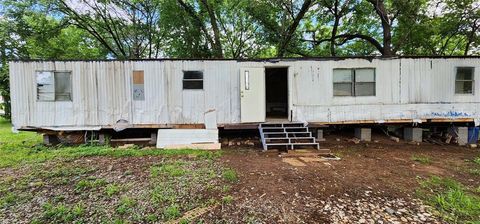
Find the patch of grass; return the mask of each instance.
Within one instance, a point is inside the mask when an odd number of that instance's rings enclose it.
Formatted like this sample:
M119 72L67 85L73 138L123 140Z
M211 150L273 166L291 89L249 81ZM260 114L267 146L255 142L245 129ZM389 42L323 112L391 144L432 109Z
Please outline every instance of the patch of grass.
M156 203L165 203L170 204L175 202L177 198L177 194L175 190L170 186L167 184L158 184L153 190L151 194L152 200Z
M418 162L425 165L431 164L432 162L430 157L423 155L412 155L411 159L414 161Z
M107 183L104 179L90 178L82 180L80 180L75 186L75 191L78 192L100 187L105 186Z
M418 192L419 196L429 204L439 211L446 221L453 223L473 223L476 221L480 220L480 197L477 196L469 192L463 185L456 181L451 179L438 177L434 176L429 179L420 182L421 188Z
M225 169L222 173L223 178L228 181L231 182L236 182L238 180L237 173L236 174L235 170L231 169Z
M478 165L480 165L480 157L478 157L474 159L473 162Z
M480 176L480 169L478 169L474 168L476 169L471 169L470 168L469 173L473 175Z
M119 186L115 184L108 184L105 188L105 194L109 197L111 197L119 193L120 191L120 186Z
M119 204L116 209L116 212L121 215L127 214L128 213L132 211L137 204L137 202L133 199L129 197L122 197Z
M11 132L11 124L0 117L0 168L7 167L20 166L27 163L37 163L59 158L75 158L95 156L128 157L153 156L166 156L189 155L194 155L200 158L216 158L221 155L221 152L213 152L201 150L185 149L175 149L171 150L165 149L154 149L142 150L137 147L125 149L118 149L107 146L93 145L69 146L65 146L47 147L42 145L42 136L33 132L20 132L16 134Z
M16 194L12 193L13 192L8 192L8 193L0 197L0 208L8 207L10 205L14 204L17 199L17 198Z
M233 202L233 197L230 195L226 195L228 196L224 196L222 199L222 202L225 204L229 204Z
M165 209L163 213L166 219L169 220L174 219L180 217L181 213L179 208L178 205L174 204L172 205L171 205L166 208Z
M175 162L177 163L167 164L163 164L160 166L152 166L151 169L151 175L154 177L156 177L163 174L164 175L170 176L173 177L177 177L182 176L188 172L186 170L182 168L183 163L181 162Z
M71 207L67 206L68 205L62 204L54 205L50 203L47 203L43 205L43 213L42 220L48 223L61 223L72 222L76 220L78 221L84 214L85 209L84 208L83 204L79 203L76 204Z

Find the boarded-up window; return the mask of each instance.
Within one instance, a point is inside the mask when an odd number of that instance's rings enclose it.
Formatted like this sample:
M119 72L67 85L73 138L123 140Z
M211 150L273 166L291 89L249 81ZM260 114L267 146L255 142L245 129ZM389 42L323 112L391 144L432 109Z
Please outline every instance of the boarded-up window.
M203 89L203 72L201 71L184 71L183 82L183 89Z
M356 69L333 69L333 96L375 96L375 69L369 68L360 68Z
M474 68L472 67L458 67L456 71L455 89L455 93L458 94L473 94L474 84Z
M137 101L141 101L145 100L144 85L144 72L142 71L133 71L133 94L133 100Z
M40 71L36 73L37 93L37 101L72 101L72 89L71 72Z

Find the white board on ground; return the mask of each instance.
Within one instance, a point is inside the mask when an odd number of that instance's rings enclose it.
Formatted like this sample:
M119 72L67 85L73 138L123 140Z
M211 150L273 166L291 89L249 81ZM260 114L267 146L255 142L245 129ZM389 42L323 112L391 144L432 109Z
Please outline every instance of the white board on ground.
M197 144L214 143L218 143L218 130L196 129L159 129L157 137L157 148L166 148L170 145L184 145Z

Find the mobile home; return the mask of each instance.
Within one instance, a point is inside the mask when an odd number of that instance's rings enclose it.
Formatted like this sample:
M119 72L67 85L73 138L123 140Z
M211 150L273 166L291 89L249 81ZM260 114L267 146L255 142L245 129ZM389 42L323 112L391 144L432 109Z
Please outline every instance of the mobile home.
M343 58L296 58L245 60L205 60L183 59L80 61L10 61L10 82L13 124L16 129L46 131L100 131L113 129L121 123L126 129L203 128L210 126L228 129L235 128L256 127L263 122L298 122L307 123L311 126L329 124L404 123L441 122L470 122L476 125L480 122L480 57L398 57L392 58L370 57L347 57Z

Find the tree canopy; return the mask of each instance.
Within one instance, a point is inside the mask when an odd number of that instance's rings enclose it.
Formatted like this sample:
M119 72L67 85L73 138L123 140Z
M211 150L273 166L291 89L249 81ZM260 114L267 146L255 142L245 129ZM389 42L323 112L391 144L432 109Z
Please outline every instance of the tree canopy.
M178 58L245 58L371 55L390 57L398 55L480 55L480 3L476 0L0 0L0 61L0 93L6 102L4 110L9 114L8 66L7 61L14 59L128 59L173 57Z

